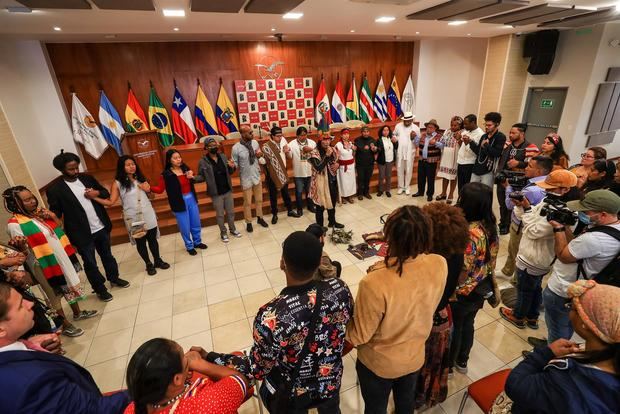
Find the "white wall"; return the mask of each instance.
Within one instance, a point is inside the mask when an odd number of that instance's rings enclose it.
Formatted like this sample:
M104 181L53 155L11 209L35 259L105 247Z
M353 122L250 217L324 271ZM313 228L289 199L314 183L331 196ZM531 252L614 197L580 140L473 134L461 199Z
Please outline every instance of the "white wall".
M25 41L3 40L0 44L0 103L37 187L42 187L56 177L58 173L51 165L52 158L63 148L67 151L76 152L67 116L56 86L55 77L47 60L44 47L39 41Z
M610 40L614 38L620 39L620 23L609 23L605 25L593 26L590 33L577 34L577 30L567 30L561 32L556 52L556 57L551 72L547 75L528 75L523 99L522 114L529 87L568 87L567 96L559 126L558 132L564 141L565 147L571 158L571 163L579 162L579 154L583 152L587 141L586 129L599 85L604 80L609 66L620 66L620 49L607 46ZM615 142L606 146L609 158L620 156L620 134L616 132L616 138Z
M486 38L445 38L441 39L424 39L416 42L414 59L413 78L416 95L416 119L422 123L432 118L436 119L442 128L448 127L451 117L455 115L464 116L471 113L476 114L478 109L488 41Z

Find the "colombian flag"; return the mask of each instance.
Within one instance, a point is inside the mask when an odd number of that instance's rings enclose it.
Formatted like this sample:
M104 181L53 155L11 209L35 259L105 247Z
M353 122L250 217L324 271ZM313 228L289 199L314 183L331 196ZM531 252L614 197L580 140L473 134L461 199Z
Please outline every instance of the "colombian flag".
M195 106L195 124L196 128L201 135L202 136L211 135L215 135L218 133L216 119L212 107L206 97L199 83Z
M167 147L173 145L174 139L171 128L168 114L163 104L157 94L154 87L151 86L151 89L149 103L149 121L151 129L156 129L162 146Z
M141 107L136 97L131 88L129 88L127 104L125 110L125 119L127 126L128 131L133 132L140 132L148 130L148 124L147 119L144 112Z
M237 122L237 117L233 106L222 84L220 85L220 89L217 101L216 109L217 127L220 133L225 136L227 133L236 132L240 129Z
M359 120L359 100L357 91L356 87L355 78L352 78L352 83L348 92L346 100L346 114L347 120Z

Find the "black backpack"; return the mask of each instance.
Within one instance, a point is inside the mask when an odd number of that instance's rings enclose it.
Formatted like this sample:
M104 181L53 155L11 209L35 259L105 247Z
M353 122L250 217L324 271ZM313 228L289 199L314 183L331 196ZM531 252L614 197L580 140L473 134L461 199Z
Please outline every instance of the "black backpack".
M620 287L620 249L615 257L596 275L592 277L588 277L583 267L583 260L578 260L578 274L577 272L578 279L582 277L586 279L593 279L598 283ZM586 230L586 232L599 232L604 233L614 238L620 242L620 230L609 226L597 226Z

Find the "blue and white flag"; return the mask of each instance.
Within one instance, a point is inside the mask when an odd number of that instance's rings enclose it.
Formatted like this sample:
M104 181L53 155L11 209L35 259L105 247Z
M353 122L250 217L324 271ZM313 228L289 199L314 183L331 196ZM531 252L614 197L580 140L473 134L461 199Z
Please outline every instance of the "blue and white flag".
M121 147L121 141L123 133L125 132L123 128L121 119L118 113L103 91L102 89L100 92L100 98L99 119L103 135L106 141L115 149L119 156L123 155Z
M382 76L381 75L376 91L374 98L373 107L376 115L383 123L388 119L387 100L386 90L384 84Z

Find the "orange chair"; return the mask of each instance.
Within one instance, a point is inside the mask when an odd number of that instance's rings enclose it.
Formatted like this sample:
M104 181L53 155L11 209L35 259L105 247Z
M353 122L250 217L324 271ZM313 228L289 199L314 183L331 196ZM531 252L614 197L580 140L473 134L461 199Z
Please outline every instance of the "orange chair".
M492 406L496 398L504 389L507 378L511 370L510 369L506 369L494 373L470 384L463 396L458 412L458 414L462 414L464 408L468 397L471 397L474 401L484 413L488 413Z

